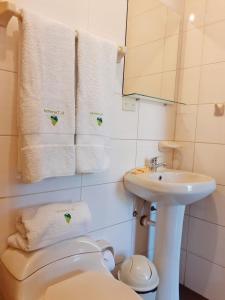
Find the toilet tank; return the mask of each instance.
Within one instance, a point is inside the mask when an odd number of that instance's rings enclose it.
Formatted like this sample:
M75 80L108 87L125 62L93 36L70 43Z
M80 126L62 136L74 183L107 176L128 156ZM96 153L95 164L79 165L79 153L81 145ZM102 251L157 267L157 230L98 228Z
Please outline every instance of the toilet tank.
M16 249L8 248L2 255L0 263L0 273L1 291L5 300L40 300L44 294L47 287L62 280L88 270L99 271L107 273L109 272L105 265L100 246L88 237L82 237L61 242L46 248L31 252L24 252Z

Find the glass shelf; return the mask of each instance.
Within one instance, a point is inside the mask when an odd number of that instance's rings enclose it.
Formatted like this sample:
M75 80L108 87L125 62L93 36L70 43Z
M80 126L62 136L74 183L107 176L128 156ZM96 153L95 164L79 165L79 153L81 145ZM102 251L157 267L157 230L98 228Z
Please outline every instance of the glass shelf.
M129 94L123 94L123 97L135 99L137 101L141 100L147 102L156 102L168 105L177 104L181 104L185 105L185 103L172 100L165 99L157 97L149 96L141 94L135 93L131 93Z

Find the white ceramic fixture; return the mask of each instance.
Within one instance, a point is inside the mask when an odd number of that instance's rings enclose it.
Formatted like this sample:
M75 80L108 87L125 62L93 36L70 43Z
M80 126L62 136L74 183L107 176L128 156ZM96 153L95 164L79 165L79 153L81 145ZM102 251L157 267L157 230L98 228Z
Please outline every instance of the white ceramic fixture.
M179 300L179 274L180 252L184 213L186 205L193 203L206 197L212 193L216 188L216 183L214 179L208 176L179 170L164 169L153 173L149 168L142 168L133 170L127 173L124 177L124 182L125 186L129 191L143 199L152 202L157 202L157 215L156 230L155 251L154 262L158 270L160 282L157 294L157 300Z
M0 261L0 272L1 292L4 300L57 300L68 299L72 300L76 299L83 300L89 299L98 300L109 300L120 299L121 295L124 300L142 300L131 288L120 282L114 279L107 267L107 262L104 258L104 254L106 250L113 252L112 247L107 242L101 241L96 242L87 237L80 237L73 239L64 241L36 251L26 252L12 248L8 248L3 254Z

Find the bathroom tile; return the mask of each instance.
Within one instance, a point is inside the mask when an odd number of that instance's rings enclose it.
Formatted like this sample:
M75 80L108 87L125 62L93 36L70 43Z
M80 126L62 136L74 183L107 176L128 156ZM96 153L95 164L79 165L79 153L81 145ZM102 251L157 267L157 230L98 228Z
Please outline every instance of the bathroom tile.
M181 247L184 251L185 250L187 249L188 241L189 224L189 216L185 215L184 218L183 227L182 240Z
M128 19L127 44L128 47L133 47L150 42L155 40L162 39L165 35L165 30L167 14L166 6L159 6L153 10L149 10L132 18L133 19Z
M126 94L133 93L137 93L137 92L144 95L150 95L153 97L160 97L161 91L161 87L162 77L163 73L154 74L147 76L139 77L127 78L126 76L130 74L125 73L124 89L124 93Z
M128 5L129 13L129 17L133 17L134 16L145 12L146 11L151 10L159 6L160 6L160 2L157 0L139 0L138 2L135 0L129 0L129 7Z
M170 167L172 160L172 153L167 153L165 154L159 151L158 146L159 142L157 141L143 141L139 140L138 142L137 140L137 152L136 163L136 167L140 167L145 165L145 161L150 159L156 156L160 156L162 160L166 160L165 161L168 165L168 167Z
M66 1L66 5L62 5L61 0L47 0L49 1L43 0L36 1L24 0L13 0L19 8L25 7L30 10L36 13L58 21L63 23L75 29L88 29L88 16L89 0L82 0ZM51 8L54 6L54 9Z
M111 145L112 145L111 154L111 165L108 171L96 174L84 175L82 179L82 184L83 186L114 182L122 180L125 173L129 170L135 167L136 144L136 142L132 140L112 140Z
M127 10L127 0L116 0L112 1L98 0L89 0L89 23L88 30L93 33L105 38L113 41L119 45L124 45L125 43L126 14Z
M135 112L131 111L123 111L122 108L122 96L116 95L115 95L113 100L113 104L111 110L111 121L112 123L110 127L112 132L111 135L112 138L125 139L135 139L137 138L137 134L138 112L138 104L136 101L136 110ZM116 120L115 118L116 115Z
M132 253L132 221L127 221L110 227L104 228L100 230L92 232L89 233L90 236L97 240L103 239L111 243L114 248L115 254L115 258L116 264L118 264L122 262L125 258L129 257Z
M8 25L7 28L0 27L0 69L11 71L15 71L17 70L18 50L18 26L17 21L16 19L12 19Z
M136 167L140 167L145 165L145 161L152 158L161 154L159 151L158 146L159 142L157 141L137 141L137 150L136 163Z
M182 57L181 66L182 68L186 68L195 66L199 66L201 63L202 55L202 51L203 35L202 28L198 28L183 33L183 37L181 57Z
M223 78L225 77L225 65L224 61L219 63L211 64L203 66L202 65L201 78L200 85L199 102L202 103L220 103L225 101L225 87Z
M0 105L0 135L9 135L14 134L14 136L17 132L17 121L16 116L17 118L16 111L17 107L16 102L17 98L16 97L17 88L16 87L16 83L17 77L15 73L0 70L0 94L1 92L0 100L1 98Z
M75 202L80 201L80 188L75 189L66 190L51 192L35 194L21 196L9 198L0 199L1 210L0 211L0 227L5 230L1 230L0 241L0 255L4 251L7 245L7 237L11 234L15 232L15 223L16 217L20 212L23 208L32 206L41 205L49 203L64 202Z
M178 54L178 45L179 39L178 35L172 35L174 36L170 36L165 39L164 59L163 70L166 71L176 70L177 66Z
M180 278L179 280L180 284L184 284L185 271L186 261L186 251L182 250L181 249L180 264L180 271L179 276L180 274Z
M221 22L216 23L205 27L204 41L203 56L203 64L207 64L219 62L225 60L225 35L223 34L225 29L225 21L221 21Z
M135 254L146 255L146 254L148 251L149 232L149 228L148 227L144 227L140 225L140 221L139 217L133 220L133 224L132 233L133 233L132 238L133 253Z
M139 119L138 134L139 139L162 140L172 140L174 133L175 110L175 106L171 105L166 106L159 103L153 103L155 102L149 103L141 102L140 105Z
M220 20L224 20L225 18L225 2L222 0L207 0L206 11L205 23L208 24L214 22L216 22Z
M133 210L133 204L134 196L125 190L123 183L119 182L120 183L115 183L100 185L85 187L82 188L82 200L86 202L89 206L92 213L92 222L90 230L93 231L106 227L130 220L134 217L132 216Z
M187 259L187 264L185 278L185 285L189 288L208 299L224 300L225 288L224 282L225 280L225 269L215 264L209 262L203 259L192 254L188 254Z
M188 251L221 266L225 267L225 259L224 255L225 243L225 228L208 222L191 217L190 220L190 226L188 240ZM210 242L208 241L210 236Z
M177 111L176 128L176 134L175 139L178 141L194 141L195 135L196 122L197 112L197 105L178 105Z
M173 161L173 168L182 170L191 171L192 171L193 166L194 152L194 143L190 142L178 142L181 146L181 148L177 151L174 152ZM179 124L178 125L179 127Z
M196 67L192 68L184 69L180 71L179 84L179 100L184 103L187 104L197 104L198 100L199 89L200 73L200 67Z
M200 26L203 26L204 22L204 18L205 10L206 0L197 0L199 1L193 0L186 0L185 3L184 25L184 30L188 30L193 29ZM191 17L194 16L194 21L190 20L190 16Z
M199 105L197 123L196 140L197 142L214 143L218 143L225 144L225 131L224 131L220 129L225 127L225 120L224 116L215 116L214 113L215 107L214 109L214 104L209 104L207 105Z
M225 159L224 155L225 147L224 145L214 144L208 144L196 143L195 148L194 170L196 172L205 174L214 177L218 185L219 184L225 185L225 171L224 167L225 163Z
M181 20L181 16L178 14L173 10L169 8L167 10L167 19L166 32L166 36L176 35L179 34Z
M168 71L170 72L166 72L162 73L162 77L161 92L161 98L170 100L174 101L175 100L175 96L176 80L176 71Z
M164 41L162 40L157 40L159 41L154 41L149 43L145 45L141 45L141 46L129 49L128 48L127 56L126 75L128 78L132 77L143 76L161 72L162 71L163 61ZM148 57L148 60L146 60L146 57Z
M0 198L8 196L22 195L50 191L79 187L81 184L81 176L74 176L53 178L47 179L37 183L31 184L22 184L18 176L17 171L17 138L8 136L0 136L0 147L1 151L0 160L0 170L1 168L0 177Z
M207 221L216 224L223 226L225 226L225 217L224 219L225 211L225 187L223 186L219 186L218 184L216 191L211 195L206 198L191 205L190 211L190 215Z

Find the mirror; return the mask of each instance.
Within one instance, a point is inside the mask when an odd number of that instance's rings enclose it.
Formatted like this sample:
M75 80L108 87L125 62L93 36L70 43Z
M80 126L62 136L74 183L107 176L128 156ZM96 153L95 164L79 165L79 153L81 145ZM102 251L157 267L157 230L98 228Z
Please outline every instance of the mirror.
M127 23L126 44L128 51L125 59L124 80L123 91L124 95L135 94L139 94L162 100L175 101L176 95L177 68L178 64L178 56L180 41L180 36L181 16L170 7L165 5L166 1L154 0L128 0L128 12Z

